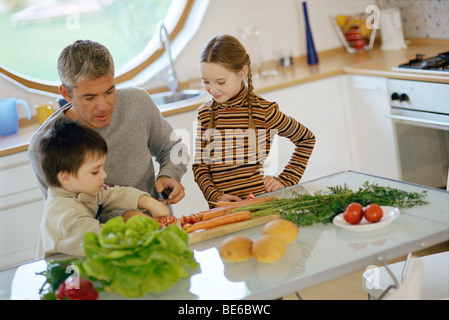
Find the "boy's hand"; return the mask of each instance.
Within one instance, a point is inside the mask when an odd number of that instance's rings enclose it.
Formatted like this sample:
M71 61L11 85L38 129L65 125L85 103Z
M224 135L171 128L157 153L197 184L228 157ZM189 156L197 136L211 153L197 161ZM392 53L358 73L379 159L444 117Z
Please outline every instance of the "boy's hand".
M130 218L133 216L138 215L143 216L147 218L151 218L148 215L142 212L138 211L129 210L124 213L123 214L122 216L125 222Z

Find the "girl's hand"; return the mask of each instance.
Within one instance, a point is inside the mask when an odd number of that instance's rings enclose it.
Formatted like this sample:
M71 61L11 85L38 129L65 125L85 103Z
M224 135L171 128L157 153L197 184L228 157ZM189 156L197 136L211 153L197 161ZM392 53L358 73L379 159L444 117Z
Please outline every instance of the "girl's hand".
M224 194L222 195L216 199L216 202L224 201L225 202L237 202L242 200L239 197L228 194Z
M285 188L285 185L283 184L273 177L269 176L266 176L263 181L264 181L265 189L267 192L271 192L279 190Z

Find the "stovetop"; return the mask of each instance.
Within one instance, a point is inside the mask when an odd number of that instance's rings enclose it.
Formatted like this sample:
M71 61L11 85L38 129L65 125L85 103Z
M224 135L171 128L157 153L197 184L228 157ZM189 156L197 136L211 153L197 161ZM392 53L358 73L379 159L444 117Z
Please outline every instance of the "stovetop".
M417 54L415 59L412 59L407 63L399 65L397 68L393 68L393 70L400 71L422 72L426 73L441 74L445 74L443 75L449 74L449 51L447 52L441 53L436 56L428 58L424 58L425 56L421 54Z

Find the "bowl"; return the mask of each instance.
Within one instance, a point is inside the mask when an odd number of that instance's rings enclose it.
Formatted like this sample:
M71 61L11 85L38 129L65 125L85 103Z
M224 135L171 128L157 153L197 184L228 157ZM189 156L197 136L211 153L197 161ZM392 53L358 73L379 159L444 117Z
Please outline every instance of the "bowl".
M372 50L375 38L376 30L371 24L367 22L368 14L364 13L357 13L355 14L344 14L332 15L331 18L332 23L341 41L349 53L362 52L360 51Z

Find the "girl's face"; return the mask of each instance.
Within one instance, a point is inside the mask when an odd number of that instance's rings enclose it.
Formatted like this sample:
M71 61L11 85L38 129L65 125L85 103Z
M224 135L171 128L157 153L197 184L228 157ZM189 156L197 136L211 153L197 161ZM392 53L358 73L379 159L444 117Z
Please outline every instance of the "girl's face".
M217 103L223 103L235 96L241 88L242 81L246 77L248 68L247 66L237 73L230 71L219 64L203 62L200 65L200 72L205 89Z
M77 176L71 174L67 174L66 180L62 180L62 184L65 189L69 191L77 194L81 193L85 193L93 196L97 194L101 189L107 176L106 172L104 170L104 166L106 159L106 155L102 156L94 155L96 156L91 155L86 157L86 159L82 166L79 168Z

